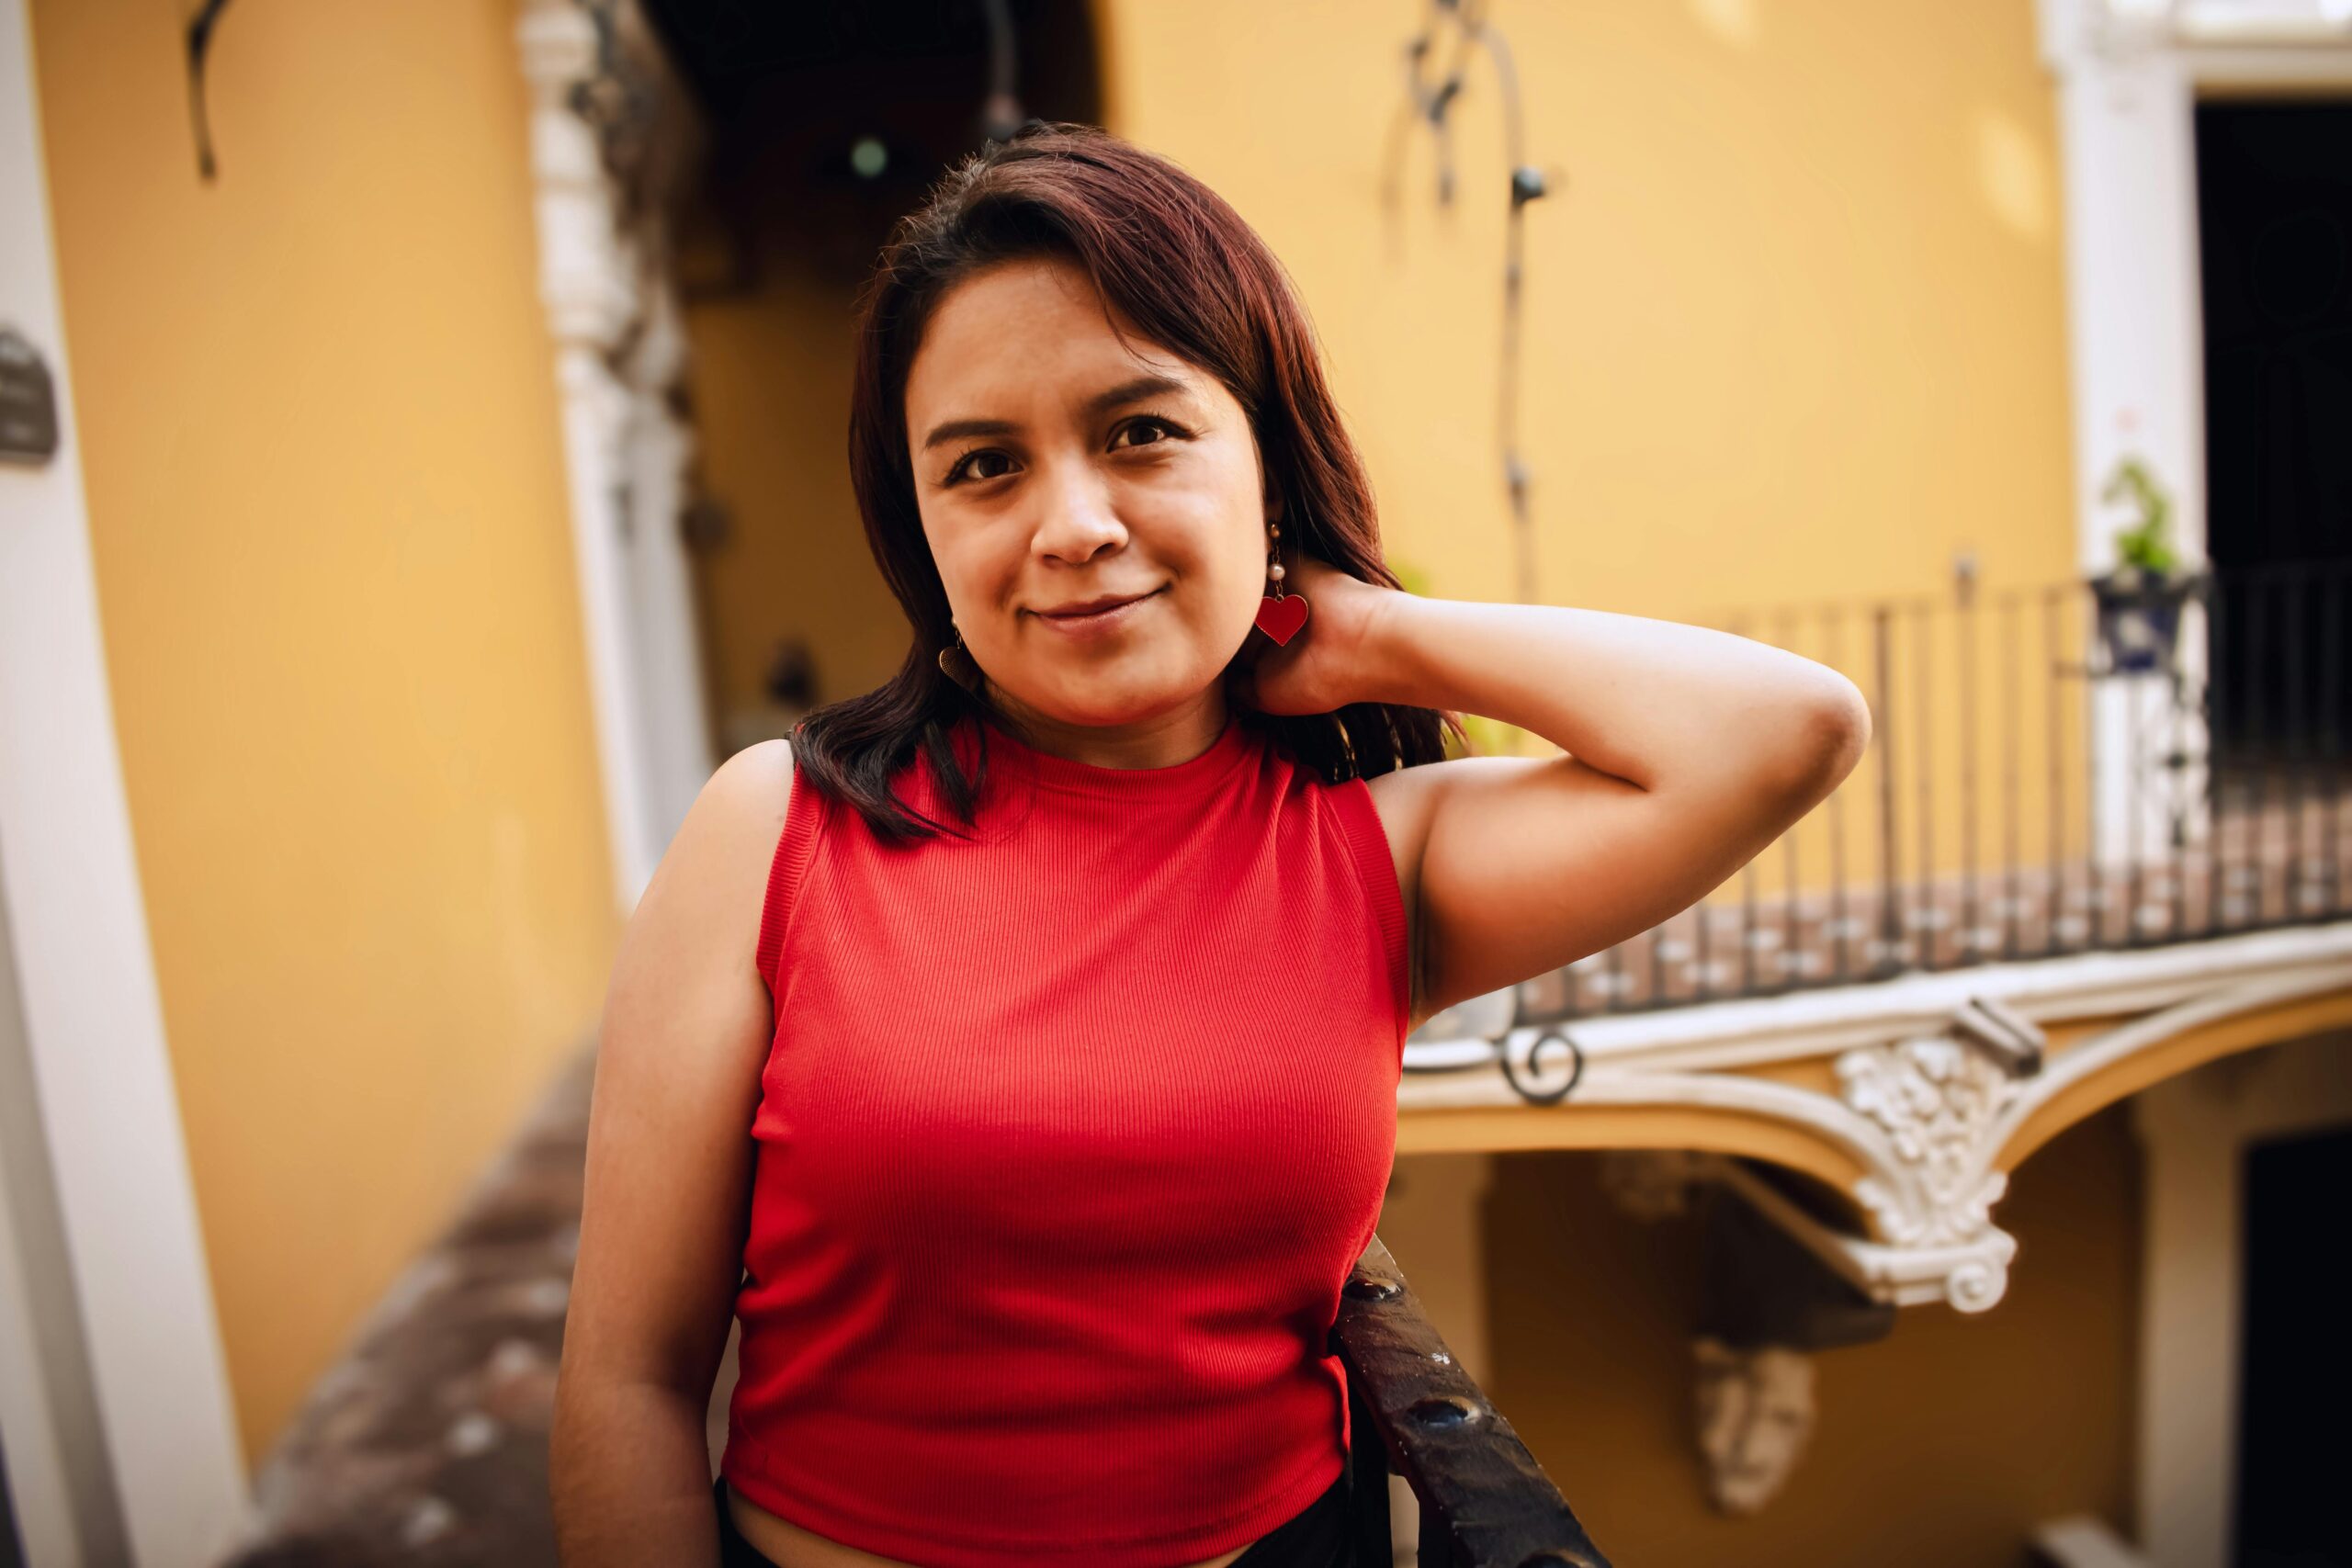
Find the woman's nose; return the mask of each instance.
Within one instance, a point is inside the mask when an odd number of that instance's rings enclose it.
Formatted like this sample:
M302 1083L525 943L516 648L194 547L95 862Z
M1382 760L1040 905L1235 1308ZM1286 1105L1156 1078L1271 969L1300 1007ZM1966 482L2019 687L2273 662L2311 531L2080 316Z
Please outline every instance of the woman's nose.
M1041 511L1033 536L1033 547L1038 555L1078 566L1123 543L1127 534L1111 504L1107 488L1080 464L1065 467L1052 481L1037 489Z

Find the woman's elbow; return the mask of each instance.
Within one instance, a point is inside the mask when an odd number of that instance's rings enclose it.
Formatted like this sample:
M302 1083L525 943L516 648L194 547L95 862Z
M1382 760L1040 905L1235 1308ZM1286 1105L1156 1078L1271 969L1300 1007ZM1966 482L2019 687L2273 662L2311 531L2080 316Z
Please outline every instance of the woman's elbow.
M1851 681L1825 666L1817 666L1793 695L1784 730L1785 742L1777 773L1786 795L1801 815L1832 793L1858 765L1871 738L1871 718L1868 702Z

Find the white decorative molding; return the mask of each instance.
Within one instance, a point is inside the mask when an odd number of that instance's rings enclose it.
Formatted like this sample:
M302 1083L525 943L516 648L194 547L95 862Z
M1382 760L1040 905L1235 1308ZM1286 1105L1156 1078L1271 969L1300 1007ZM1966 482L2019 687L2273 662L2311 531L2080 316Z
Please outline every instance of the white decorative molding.
M2324 49L2352 41L2352 28L2338 0L2042 0L2041 39L2042 58L2055 68L2086 61L2127 62L2159 53L2255 46L2299 45Z
M1741 1350L1707 1337L1693 1341L1697 1435L1710 1500L1717 1511L1735 1516L1754 1515L1780 1492L1807 1447L1817 1416L1812 1358L1796 1350L1774 1346Z
M679 524L691 435L669 394L684 369L684 343L666 272L664 187L693 117L660 63L657 46L628 0L524 0L516 29L524 73L531 91L530 148L541 259L541 297L555 342L564 451L610 848L620 908L630 909L712 766L686 558ZM630 161L616 170L616 149Z
M2186 1033L2243 1014L2352 988L2352 922L2167 948L1915 976L1885 985L1570 1023L1585 1068L1572 1096L1557 1106L1529 1104L1493 1063L1442 1073L1415 1071L1399 1086L1399 1111L1512 1107L1530 1118L1592 1115L1605 1109L1725 1112L1796 1132L1848 1161L1859 1173L1848 1190L1867 1228L1859 1235L1823 1222L1738 1161L1708 1156L1704 1173L1726 1183L1871 1299L1898 1305L1940 1301L1962 1312L1986 1311L2001 1300L2017 1244L1993 1222L2006 1186L2002 1156L2033 1116L2082 1086ZM2067 1017L2136 1015L2042 1064L2040 1023ZM1664 1190L1692 1172L1621 1165L1611 1190L1638 1207L1672 1201ZM1827 1059L1833 1093L1742 1069ZM1521 1028L1502 1045L1524 1055L1545 1032Z
M1987 1222L1966 1235L1948 1241L1891 1245L1860 1237L1828 1224L1788 1200L1779 1190L1735 1160L1718 1160L1717 1179L1871 1299L1898 1306L1941 1303L1964 1313L1983 1312L1997 1304L2006 1292L2008 1266L2016 1252L2015 1239Z
M2264 978L2335 977L2336 984L2352 984L2352 920L2135 951L2089 953L1908 975L1885 982L1577 1020L1568 1026L1587 1063L1588 1081L1623 1072L1708 1074L1811 1058L1943 1028L1972 1001L1990 999L2038 1025L2067 1018L2116 1016L2167 1007L2237 983ZM1409 1109L1525 1104L1492 1065L1496 1046L1488 1041L1416 1040L1406 1046L1400 1104ZM1524 1026L1507 1034L1505 1045L1522 1060L1541 1031Z
M2109 50L2123 50L2166 45L2184 47L2244 45L2326 47L2352 46L2352 4L2345 0L2101 0L2092 9L2090 40Z
M1898 1182L1866 1178L1854 1194L1872 1214L1876 1228L1886 1239L1903 1247L1944 1246L1970 1239L1990 1224L1991 1209L2006 1189L2006 1178L1984 1169L1981 1156L2001 1114L2018 1095L2016 1080L1997 1062L1952 1036L1923 1036L1843 1054L1835 1063L1843 1100L1849 1108L1874 1122L1887 1134L1897 1160Z

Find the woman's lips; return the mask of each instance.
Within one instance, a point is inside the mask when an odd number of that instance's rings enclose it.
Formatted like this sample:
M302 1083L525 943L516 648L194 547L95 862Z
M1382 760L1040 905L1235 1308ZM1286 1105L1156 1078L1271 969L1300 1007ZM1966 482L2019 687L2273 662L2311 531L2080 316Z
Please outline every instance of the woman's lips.
M1035 612L1038 620L1064 635L1080 638L1101 636L1114 632L1135 617L1143 605L1158 596L1164 590L1155 590L1150 592L1101 610L1085 614L1059 615Z

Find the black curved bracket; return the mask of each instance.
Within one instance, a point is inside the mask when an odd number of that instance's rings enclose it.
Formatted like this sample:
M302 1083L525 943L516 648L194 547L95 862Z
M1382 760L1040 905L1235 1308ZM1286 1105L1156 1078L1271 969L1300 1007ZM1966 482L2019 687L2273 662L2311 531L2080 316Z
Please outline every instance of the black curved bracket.
M186 39L190 109L200 177L209 184L215 177L217 169L211 143L205 94L205 68L213 31L231 0L206 0L188 25Z
M1497 1044L1497 1055L1501 1071L1512 1089L1531 1103L1546 1106L1563 1101L1579 1083L1585 1065L1582 1050L1565 1030L1556 1026L1544 1030L1531 1045L1525 1063L1531 1071L1538 1068L1538 1058L1547 1044L1556 1044L1566 1054L1568 1071L1565 1081L1554 1089L1539 1089L1522 1076L1508 1050L1508 1036Z

